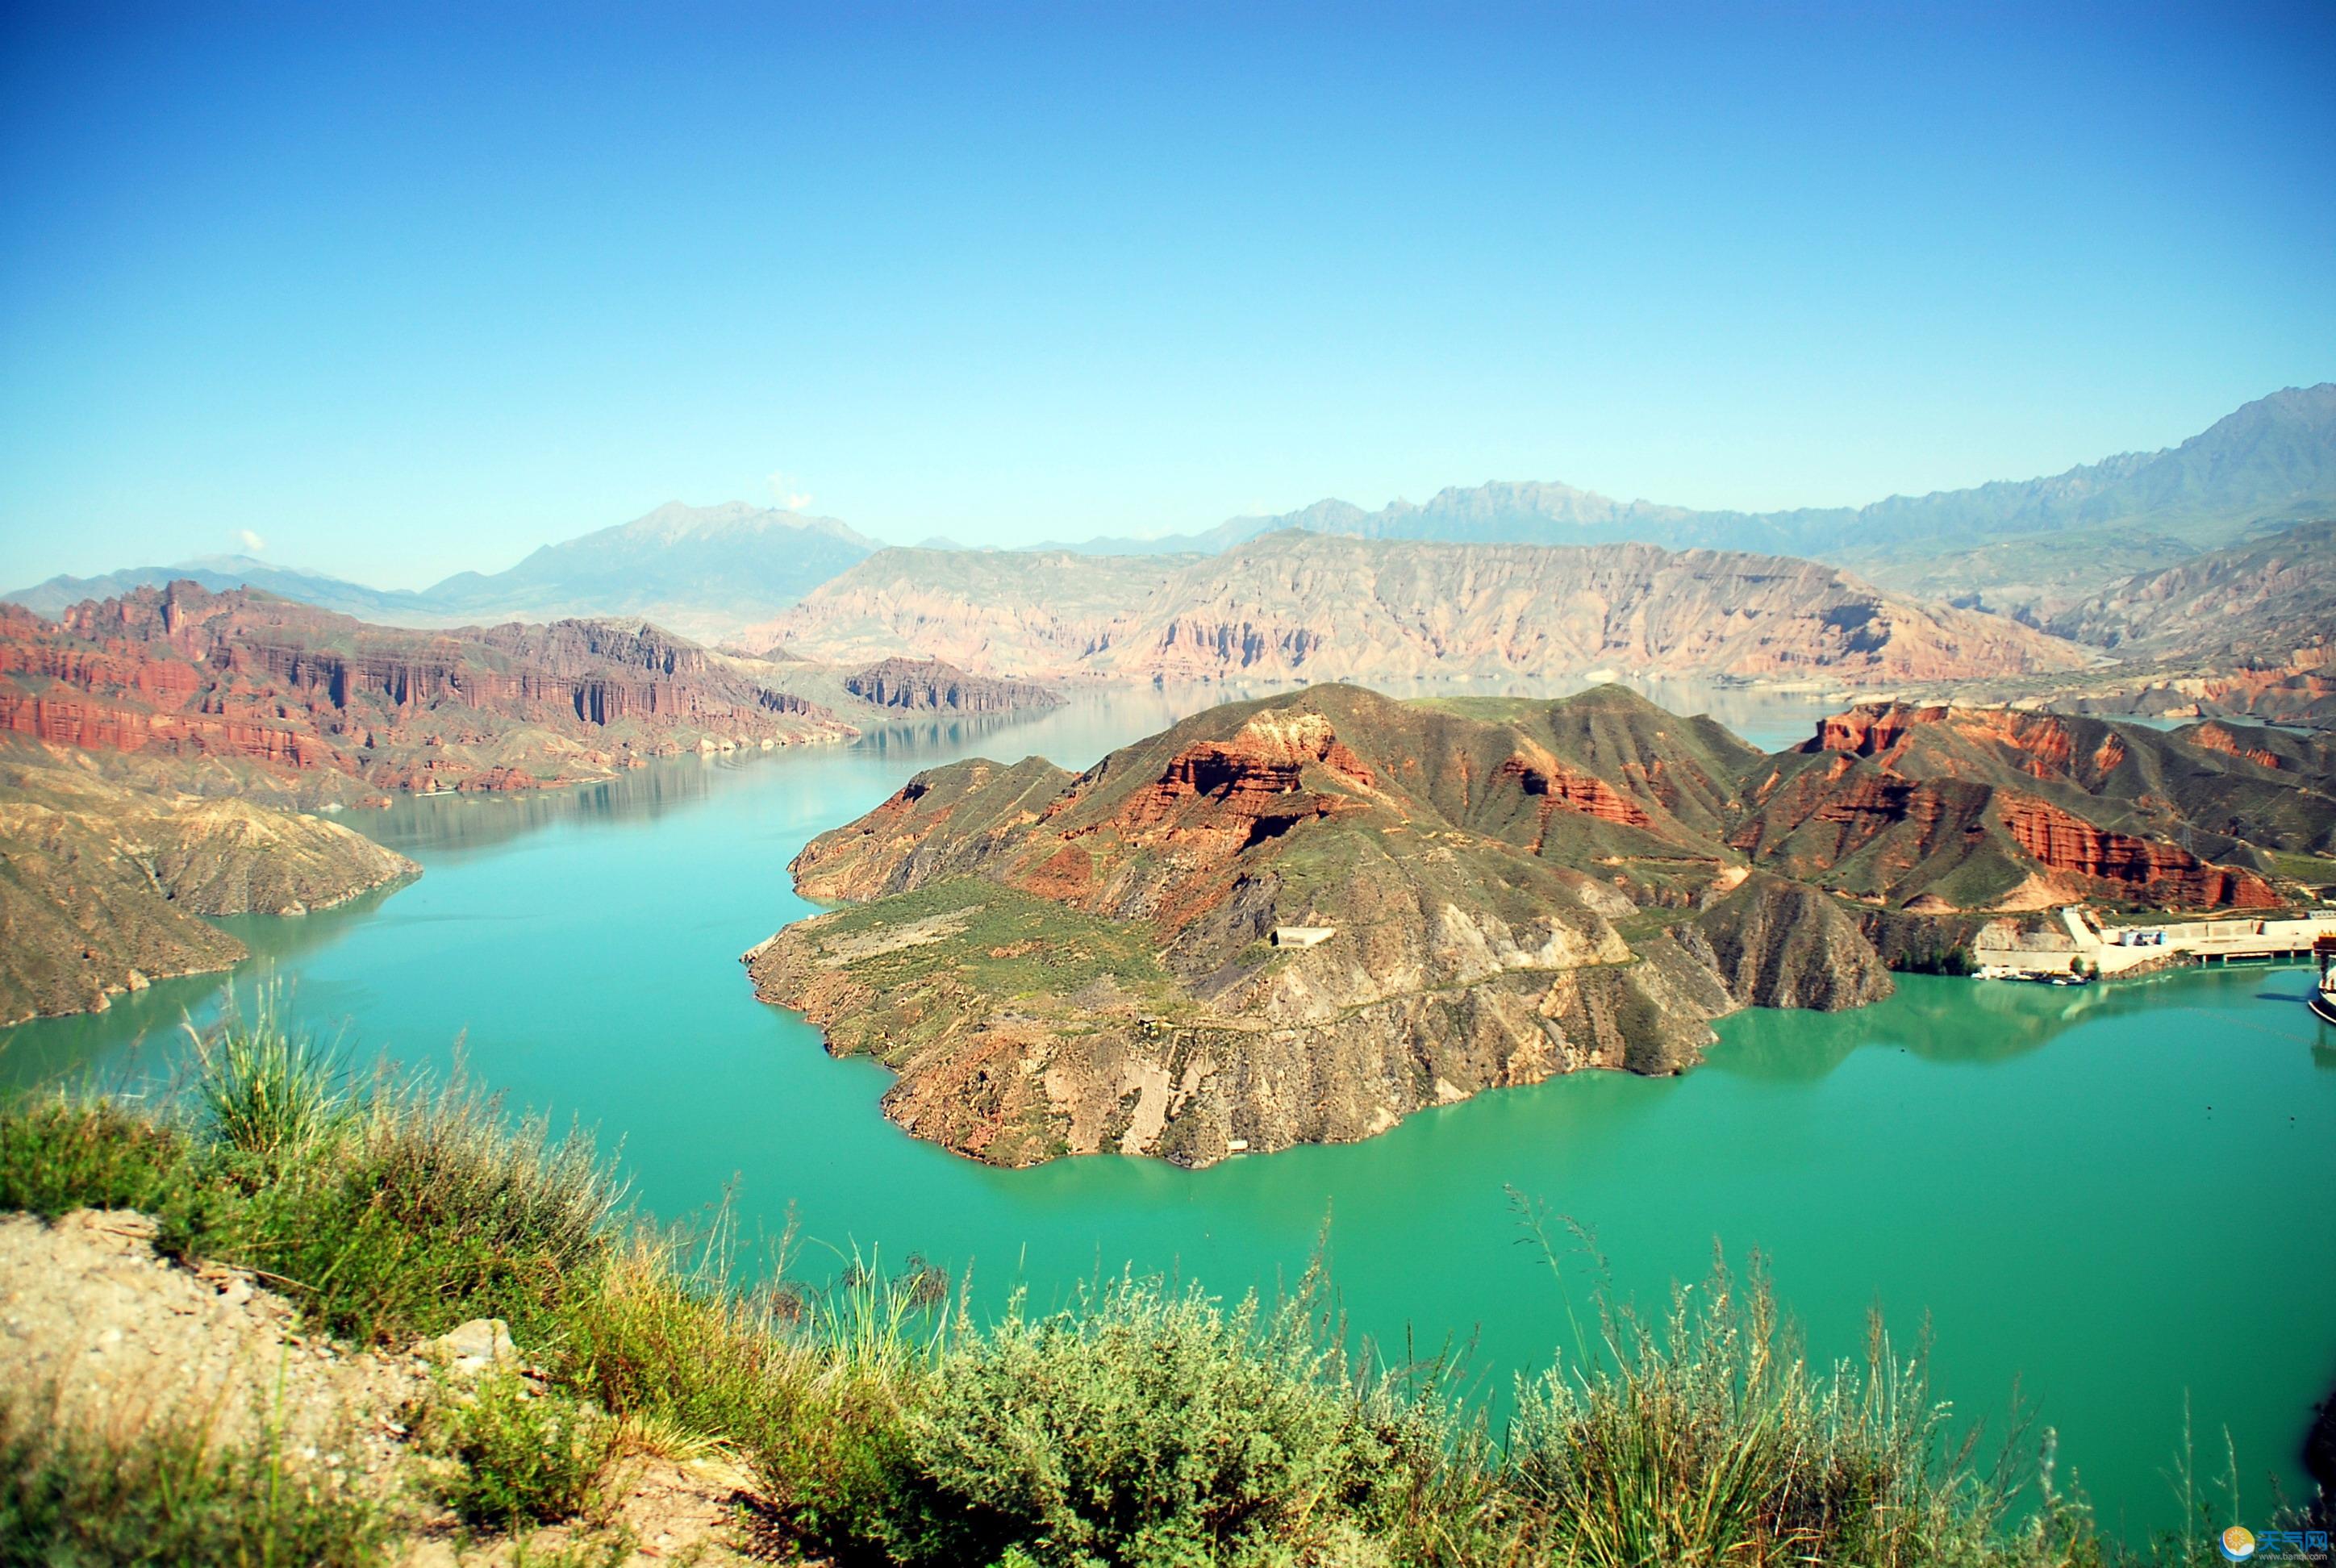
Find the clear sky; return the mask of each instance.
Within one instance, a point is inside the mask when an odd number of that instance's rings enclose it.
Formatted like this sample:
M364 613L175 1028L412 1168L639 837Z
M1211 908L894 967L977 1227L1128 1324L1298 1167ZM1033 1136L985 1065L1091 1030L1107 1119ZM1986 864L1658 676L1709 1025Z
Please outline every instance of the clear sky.
M386 586L416 586L680 500L796 498L887 540L994 543L1190 528L1336 495L1369 505L1487 479L1560 479L1623 497L1749 508L1845 502L2041 472L2184 438L2252 396L2336 375L2336 5L1828 6L1089 7L820 12L698 6L11 4L0 8L0 587L240 548Z

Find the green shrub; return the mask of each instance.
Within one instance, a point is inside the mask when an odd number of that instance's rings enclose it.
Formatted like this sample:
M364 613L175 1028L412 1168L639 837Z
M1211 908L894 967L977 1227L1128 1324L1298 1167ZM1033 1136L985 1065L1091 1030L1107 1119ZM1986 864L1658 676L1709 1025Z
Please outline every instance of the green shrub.
M47 1092L0 1099L0 1206L53 1216L77 1207L140 1208L158 1219L164 1252L255 1268L298 1304L310 1325L360 1342L391 1342L440 1332L471 1318L502 1317L524 1343L549 1338L570 1301L595 1295L610 1253L622 1190L580 1134L554 1138L540 1118L507 1125L497 1104L458 1081L438 1091L388 1081L329 1109L309 1091L260 1087L302 1077L310 1068L262 1042L248 1052L219 1047L193 1090L203 1115L189 1120L112 1100Z
M190 1183L188 1141L176 1128L112 1101L54 1092L23 1095L0 1106L0 1210L26 1212L51 1218L77 1208L140 1209L153 1213L183 1206Z
M924 1269L888 1279L876 1261L854 1257L833 1288L799 1301L800 1318L784 1338L793 1356L784 1396L764 1406L766 1417L750 1456L775 1503L775 1513L801 1542L842 1557L876 1549L894 1562L919 1561L930 1545L929 1494L917 1485L908 1428L910 1414L931 1391L956 1320L947 1310L945 1290L937 1295Z
M813 1366L803 1343L789 1333L795 1324L777 1315L770 1297L742 1298L720 1274L682 1268L671 1238L638 1234L603 1273L597 1291L577 1300L562 1324L564 1378L607 1408L651 1422L683 1442L724 1443L754 1453L773 1447L778 1427L793 1419Z
M1063 1312L1033 1319L1017 1300L992 1328L963 1339L939 1359L927 1397L910 1408L907 1422L909 1473L900 1483L934 1523L927 1562L990 1561L1015 1548L1042 1564L1124 1563L1135 1568L1375 1559L1363 1534L1390 1519L1410 1467L1435 1463L1436 1433L1377 1384L1349 1382L1344 1357L1303 1300L1269 1314L1251 1298L1229 1310L1194 1290L1176 1293L1125 1278Z
M182 1417L159 1421L125 1437L100 1437L54 1422L53 1408L20 1391L0 1405L0 1564L7 1568L99 1568L120 1563L176 1568L355 1568L385 1561L386 1526L378 1510L328 1474L290 1466L275 1444L226 1448L207 1444L203 1424Z
M425 1446L454 1463L434 1484L443 1501L468 1524L505 1529L579 1518L598 1522L610 1498L602 1483L614 1454L614 1425L608 1417L563 1393L538 1389L516 1372L488 1372L467 1390L442 1388L426 1411L420 1429Z
M554 1140L540 1119L506 1125L496 1104L457 1083L434 1093L410 1086L380 1086L339 1134L288 1162L248 1171L222 1155L217 1175L238 1184L239 1201L211 1212L178 1243L185 1250L263 1270L277 1277L310 1321L345 1338L375 1343L437 1333L470 1318L503 1318L522 1343L538 1343L552 1330L566 1300L597 1290L620 1191L579 1135Z

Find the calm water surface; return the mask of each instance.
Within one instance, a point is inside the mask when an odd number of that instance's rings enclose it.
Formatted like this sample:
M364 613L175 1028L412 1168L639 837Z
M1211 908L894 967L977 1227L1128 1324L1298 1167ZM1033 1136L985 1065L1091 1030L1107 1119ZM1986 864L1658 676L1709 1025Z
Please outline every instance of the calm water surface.
M1855 1353L1874 1305L1908 1341L1930 1320L1938 1391L2000 1430L2015 1384L2113 1525L2165 1523L2185 1391L2202 1435L2231 1430L2257 1505L2273 1481L2300 1490L2296 1449L2312 1405L2336 1373L2336 1038L2305 1012L2300 968L2196 972L2078 992L1907 977L1893 1001L1847 1015L1750 1012L1725 1020L1707 1066L1674 1081L1588 1074L1422 1114L1366 1144L1297 1150L1197 1172L1106 1156L1007 1174L959 1159L900 1135L875 1108L888 1075L869 1062L831 1060L798 1018L754 1001L736 955L808 908L792 894L784 864L808 836L863 812L919 768L964 755L1045 755L1076 766L1222 694L1168 689L1092 696L1020 726L928 725L876 735L853 746L661 765L618 783L549 797L420 800L351 821L426 866L417 883L303 920L226 921L297 988L297 1008L359 1052L443 1066L460 1040L470 1070L521 1104L579 1117L618 1141L642 1199L670 1218L699 1213L733 1187L748 1225L774 1235L796 1212L816 1277L823 1247L920 1253L1052 1300L1101 1271L1173 1270L1229 1293L1295 1277L1327 1221L1334 1276L1358 1324L1387 1343L1475 1338L1485 1383L1540 1366L1572 1330L1549 1271L1519 1241L1512 1190L1591 1227L1620 1291L1647 1304L1705 1272L1716 1242L1737 1259L1759 1248L1819 1356ZM0 1056L0 1077L169 1069L181 1011L205 1018L220 990L216 977L163 983L98 1017L22 1027ZM1707 707L1764 746L1798 739L1827 703L1650 687L1673 707Z

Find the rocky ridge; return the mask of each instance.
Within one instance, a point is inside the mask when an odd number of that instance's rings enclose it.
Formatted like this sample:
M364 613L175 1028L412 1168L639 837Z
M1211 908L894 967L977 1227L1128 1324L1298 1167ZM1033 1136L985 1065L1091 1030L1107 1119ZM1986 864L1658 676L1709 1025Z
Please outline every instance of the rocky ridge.
M1998 617L1924 605L1886 594L1834 569L1784 558L1626 544L1572 547L1377 541L1289 532L1262 537L1215 557L1000 556L983 552L884 550L833 580L763 631L797 654L844 662L906 649L984 673L1052 678L1327 680L1544 677L1590 670L1867 684L2075 669L2097 656Z
M1406 704L1332 686L1211 709L1075 774L1043 761L970 762L926 772L859 821L812 841L791 868L803 896L849 906L784 929L745 957L759 996L803 1011L838 1054L868 1051L896 1070L885 1111L917 1135L996 1164L1111 1149L1203 1164L1231 1154L1371 1136L1418 1107L1589 1066L1673 1073L1695 1062L1714 1018L1742 1005L1850 1008L1889 992L1874 925L2090 896L2167 907L2251 909L2280 900L2258 850L2328 845L2336 797L2314 753L2257 760L2244 739L2212 745L2096 721L1881 705L1840 715L1799 748L1767 757L1705 719L1680 719L1616 687L1552 703L1484 698Z
M2127 577L2099 594L2041 618L2041 627L2056 635L2109 649L2127 658L2182 658L2224 664L2292 664L2320 649L2312 665L2323 665L2330 644L2336 643L2336 520L2321 520L2206 553L2163 570Z
M1062 697L1049 687L1028 682L978 676L938 660L920 660L893 657L852 671L842 679L847 692L879 708L920 713L991 714L1058 706Z

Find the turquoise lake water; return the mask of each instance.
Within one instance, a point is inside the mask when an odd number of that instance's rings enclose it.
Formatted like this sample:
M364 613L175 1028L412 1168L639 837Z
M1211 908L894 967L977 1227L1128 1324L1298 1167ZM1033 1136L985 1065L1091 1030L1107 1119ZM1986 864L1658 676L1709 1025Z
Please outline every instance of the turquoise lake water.
M852 745L664 764L604 786L520 799L424 799L347 821L420 860L427 874L408 887L296 920L229 920L259 957L295 988L297 1010L358 1055L444 1066L455 1054L512 1103L589 1123L621 1153L640 1199L669 1219L702 1213L730 1190L749 1230L774 1235L796 1214L809 1276L853 1246L969 1268L985 1292L1022 1281L1041 1302L1124 1266L1181 1273L1227 1294L1297 1277L1327 1222L1332 1275L1356 1325L1387 1344L1471 1339L1488 1388L1572 1339L1558 1290L1514 1222L1513 1191L1591 1227L1621 1292L1646 1305L1707 1271L1716 1242L1738 1261L1757 1247L1820 1357L1856 1353L1867 1309L1879 1306L1904 1343L1930 1323L1936 1392L2000 1432L2015 1385L2114 1527L2170 1523L2170 1469L2188 1397L2205 1453L2230 1430L2253 1505L2305 1485L2295 1455L2312 1406L2336 1375L2336 1038L2305 1011L2302 968L2201 970L2079 991L1907 976L1890 1002L1841 1015L1752 1011L1724 1020L1707 1066L1676 1080L1589 1073L1422 1114L1369 1143L1237 1160L1199 1174L1115 1156L997 1172L909 1139L880 1116L881 1067L828 1057L799 1018L754 1001L737 955L809 908L791 893L785 863L809 835L862 813L920 768L958 756L1045 755L1080 766L1214 696L1147 689L1093 696L1023 725L905 726ZM170 1071L181 1013L208 1016L220 977L163 982L98 1016L19 1027L0 1053L0 1078ZM1674 706L1707 706L1764 746L1800 738L1825 702L1650 689Z

